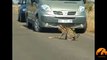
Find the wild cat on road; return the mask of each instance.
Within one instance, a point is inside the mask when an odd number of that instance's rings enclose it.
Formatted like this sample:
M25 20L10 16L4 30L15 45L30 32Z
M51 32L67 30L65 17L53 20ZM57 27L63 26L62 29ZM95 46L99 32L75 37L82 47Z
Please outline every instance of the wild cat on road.
M71 28L69 25L61 24L60 24L58 28L59 31L61 31L61 35L60 36L52 37L48 37L51 38L55 38L67 40L71 40L75 41L77 37L78 39L79 35L80 34L76 34L75 29Z

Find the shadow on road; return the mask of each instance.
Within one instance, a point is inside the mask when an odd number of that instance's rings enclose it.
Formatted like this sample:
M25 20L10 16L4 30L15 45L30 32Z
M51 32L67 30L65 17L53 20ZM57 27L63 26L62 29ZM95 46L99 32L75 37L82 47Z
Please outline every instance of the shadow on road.
M17 21L21 23L25 23L27 21L19 21L17 18Z
M41 33L62 33L56 28L43 28L43 32L42 30ZM23 25L24 27L34 31L32 27L29 28L25 25Z
M45 33L62 33L56 28L44 28L44 31L41 32Z

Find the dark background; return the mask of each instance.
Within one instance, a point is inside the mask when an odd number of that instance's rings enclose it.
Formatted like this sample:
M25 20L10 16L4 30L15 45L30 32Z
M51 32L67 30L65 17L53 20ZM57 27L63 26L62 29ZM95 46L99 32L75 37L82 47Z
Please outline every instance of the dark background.
M1 39L0 40L1 42L0 43L3 45L0 45L2 48L0 48L2 50L0 52L2 53L1 56L2 58L0 60L6 60L4 59L8 60L12 60L12 0L1 0L0 7L1 7L0 10L1 10L0 13L0 18L1 16L0 21L0 35ZM107 41L106 43L107 38L106 40L107 34L106 35L107 32L107 27L106 29L107 24L106 26L107 22L106 23L107 18L107 14L106 16L107 12L106 5L107 3L105 1L101 0L96 0L95 3L95 53L97 49L101 47L106 48L107 50L106 45L107 47ZM101 58L98 58L95 54L95 58L97 58L94 60L100 60ZM101 59L105 60L104 59L104 58Z
M1 51L0 56L0 60L12 60L12 0L0 0L0 53Z
M105 48L107 51L107 46L106 48L107 44L107 41L106 43L107 37L106 39L107 35L107 25L105 24L107 24L106 20L107 18L107 14L106 16L107 12L107 9L105 7L107 3L106 2L106 1L97 0L96 2L95 0L95 52L96 54L96 50L99 48ZM107 60L107 55L106 58L99 58L99 57L95 55L95 57L96 59L94 60ZM104 2L105 2L105 3L104 4Z

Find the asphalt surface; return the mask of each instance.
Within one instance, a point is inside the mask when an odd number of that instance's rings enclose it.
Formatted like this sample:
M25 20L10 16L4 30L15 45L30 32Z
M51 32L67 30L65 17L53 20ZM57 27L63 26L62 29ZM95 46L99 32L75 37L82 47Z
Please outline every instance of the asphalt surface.
M94 39L94 35L88 34L86 33L81 35L77 40L77 41L62 40L58 39L51 39L47 37L53 37L58 35L61 34L54 31L51 31L49 30L45 32L35 32L31 29L29 29L27 28L25 23L18 22L17 20L18 16L14 10L13 13L13 21L12 19L13 23L13 42L12 40L13 44L12 43L13 47L13 60L94 60L94 44L95 40Z

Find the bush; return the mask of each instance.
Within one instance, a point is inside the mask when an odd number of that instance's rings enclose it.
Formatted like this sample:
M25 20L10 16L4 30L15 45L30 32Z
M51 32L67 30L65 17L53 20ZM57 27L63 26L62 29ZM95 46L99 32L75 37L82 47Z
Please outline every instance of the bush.
M92 3L86 3L85 7L86 6L87 21L87 32L94 32L95 28L94 30L95 26L95 21L94 18L95 18L94 14L95 16L94 11L94 4Z
M93 3L86 3L85 5L87 13L88 12L92 11L93 7Z

